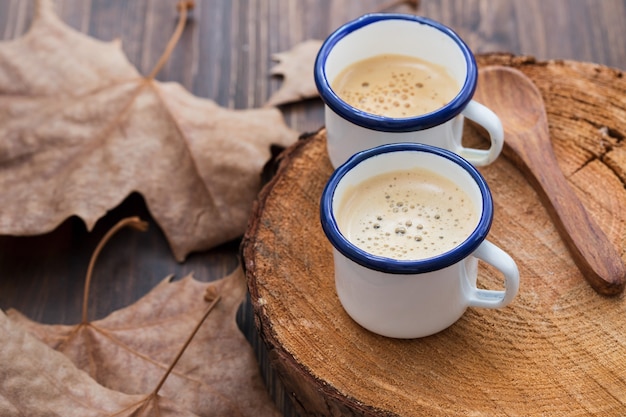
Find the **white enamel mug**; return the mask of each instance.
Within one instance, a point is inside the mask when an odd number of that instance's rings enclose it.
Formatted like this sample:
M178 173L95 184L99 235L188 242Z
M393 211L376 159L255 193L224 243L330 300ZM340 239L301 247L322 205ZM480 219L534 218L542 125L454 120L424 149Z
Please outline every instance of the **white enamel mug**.
M472 52L462 39L451 29L439 23L423 17L401 14L369 14L341 26L325 40L317 56L314 68L315 82L320 95L325 104L325 122L329 155L332 165L336 168L356 152L387 143L406 142L424 143L450 150L462 156L476 166L484 166L494 161L502 150L504 134L501 122L494 112L472 99L477 83L477 66ZM356 62L382 54L395 54L415 57L444 67L461 87L455 97L443 107L429 113L413 117L393 118L376 115L358 109L346 103L331 88L332 82L343 69ZM482 126L489 134L491 144L488 150L463 147L462 142L463 125L465 116Z
M322 227L333 248L336 290L340 301L347 313L361 326L380 335L396 338L416 338L430 335L445 329L457 321L469 307L502 308L512 301L519 289L519 273L515 262L506 252L486 240L493 219L493 204L490 191L483 177L469 162L450 151L428 145L411 143L398 143L385 145L359 152L333 172L322 194L320 212ZM386 172L410 170L415 168L430 170L448 179L468 194L479 216L477 225L467 238L449 251L427 258L415 260L399 260L371 254L352 243L342 233L335 214L346 190L356 187L363 181ZM488 263L503 274L504 290L477 289L478 259Z

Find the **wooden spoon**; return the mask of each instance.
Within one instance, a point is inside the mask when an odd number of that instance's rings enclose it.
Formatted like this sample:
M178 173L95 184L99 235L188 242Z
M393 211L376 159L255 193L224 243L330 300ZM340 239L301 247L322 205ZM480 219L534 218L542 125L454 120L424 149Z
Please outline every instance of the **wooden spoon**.
M478 86L474 98L497 113L503 124L505 135L503 152L524 174L537 192L550 214L562 238L568 247L575 262L593 289L602 295L617 295L623 291L626 283L626 269L620 256L616 249L596 223L589 215L571 187L560 169L552 148L544 104L540 91L528 77L518 70L507 67L493 66L482 69L479 73Z

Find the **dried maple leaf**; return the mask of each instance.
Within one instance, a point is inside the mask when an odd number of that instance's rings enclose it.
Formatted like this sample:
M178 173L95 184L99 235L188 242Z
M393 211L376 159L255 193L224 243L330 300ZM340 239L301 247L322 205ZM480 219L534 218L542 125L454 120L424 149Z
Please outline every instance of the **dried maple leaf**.
M0 310L0 415L4 417L45 416L85 417L124 416L141 416L158 415L163 417L184 416L191 417L196 415L174 405L170 400L154 395L130 395L121 393L102 387L84 372L76 368L68 358L50 348L14 324Z
M265 108L294 102L309 98L318 97L318 92L314 81L313 72L313 66L317 54L322 44L322 41L316 40L309 40L298 44L288 51L275 54L271 57L280 63L273 67L270 72L273 75L278 75L282 76L284 80L282 85L268 100L265 104Z
M159 394L199 415L208 416L279 416L278 412L264 386L253 351L234 321L237 311L246 294L246 284L243 272L240 266L229 276L210 283L197 281L190 275L179 281L172 282L169 276L149 293L131 306L114 312L104 319L92 322L87 321L87 303L84 303L83 321L76 326L60 325L44 325L30 320L13 309L6 313L13 322L19 325L50 347L64 354L80 369L84 370L100 384L110 389L130 394L149 394L157 385ZM86 295L95 259L106 240L118 229L128 224L142 227L136 217L123 220L107 234L94 253L87 276ZM216 293L221 299L205 320L207 309ZM185 354L178 357L183 345ZM183 342L193 335L188 345Z
M163 231L177 260L182 261L190 252L204 250L240 236L245 229L250 208L261 184L260 175L263 165L270 156L270 144L286 146L297 138L297 133L286 126L278 109L228 110L209 100L195 97L178 84L158 82L154 78L182 31L185 13L163 57L149 76L143 77L126 58L119 42L102 42L77 32L58 19L49 0L38 2L36 15L28 32L21 38L0 43L0 230L0 234L29 235L47 233L71 215L80 216L90 231L97 220L135 191L142 194L152 215Z

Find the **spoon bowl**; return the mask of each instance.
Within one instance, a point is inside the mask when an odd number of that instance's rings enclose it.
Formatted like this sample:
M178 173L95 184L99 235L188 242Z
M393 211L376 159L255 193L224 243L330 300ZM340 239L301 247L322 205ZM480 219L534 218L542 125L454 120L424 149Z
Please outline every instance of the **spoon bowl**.
M541 93L532 81L520 71L513 68L501 66L492 66L480 70L478 85L474 97L478 101L490 108L495 109L503 124L505 135L503 154L513 162L524 174L541 198L574 260L588 282L595 291L604 295L616 295L623 292L626 282L626 269L619 253L596 222L591 218L560 169L551 144L545 107Z

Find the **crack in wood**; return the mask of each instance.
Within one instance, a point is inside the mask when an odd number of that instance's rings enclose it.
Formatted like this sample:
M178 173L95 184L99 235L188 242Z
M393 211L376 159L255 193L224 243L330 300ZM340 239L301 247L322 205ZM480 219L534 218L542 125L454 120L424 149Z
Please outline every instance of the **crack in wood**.
M580 167L577 168L567 177L570 178L587 167L590 164L596 161L599 161L607 167L620 181L625 189L626 187L626 179L621 176L619 171L610 163L606 161L606 156L610 153L626 139L626 135L619 130L615 128L600 124L587 118L572 116L572 120L574 120L588 124L597 130L601 137L602 152L597 154L590 150L591 157L583 162Z

